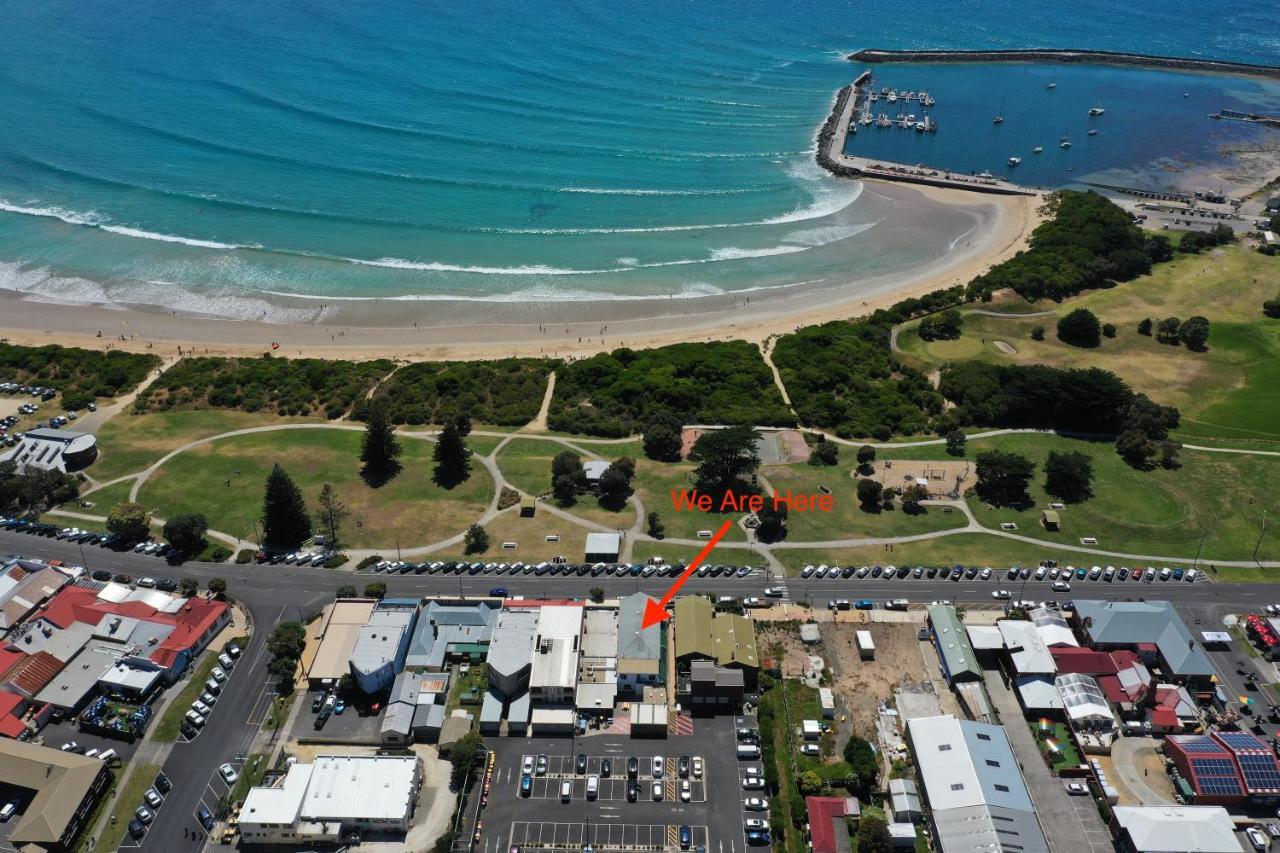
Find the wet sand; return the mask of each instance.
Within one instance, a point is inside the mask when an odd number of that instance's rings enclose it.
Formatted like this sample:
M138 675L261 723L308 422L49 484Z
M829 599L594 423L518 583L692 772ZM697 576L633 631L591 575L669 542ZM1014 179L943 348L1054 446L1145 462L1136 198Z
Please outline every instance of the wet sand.
M815 286L695 298L531 303L365 300L317 305L314 300L293 300L315 317L311 322L285 324L182 315L148 306L53 304L11 292L0 292L0 336L18 344L39 345L54 343L98 349L111 347L175 357L179 354L250 355L272 352L279 356L360 359L388 357L406 360L472 359L547 355L568 359L622 346L640 348L689 341L738 338L758 342L801 326L859 316L909 297L966 282L1019 251L1040 219L1040 197L996 197L963 191L868 182L868 189L898 201L898 220L884 223L890 228L928 228L930 213L940 205L961 205L974 213L978 225L938 260L892 274Z

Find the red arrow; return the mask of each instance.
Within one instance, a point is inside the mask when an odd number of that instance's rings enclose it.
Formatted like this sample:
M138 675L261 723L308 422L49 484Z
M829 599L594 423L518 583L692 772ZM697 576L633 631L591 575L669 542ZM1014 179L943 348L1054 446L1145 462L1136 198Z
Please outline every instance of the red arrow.
M707 557L727 532L733 522L726 520L700 552L691 562L674 582L661 601L656 602L650 597L646 603L642 623L642 631L672 617L665 609L683 585Z

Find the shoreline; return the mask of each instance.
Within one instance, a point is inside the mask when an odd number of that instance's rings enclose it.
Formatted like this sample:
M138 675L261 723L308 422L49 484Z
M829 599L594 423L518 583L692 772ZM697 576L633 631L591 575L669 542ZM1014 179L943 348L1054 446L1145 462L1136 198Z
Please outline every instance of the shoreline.
M1062 64L1091 64L1158 68L1207 73L1241 75L1280 80L1280 66L1112 51L1053 48L1025 48L998 50L907 50L865 49L846 55L847 60L858 63L993 63L1054 62Z
M922 215L938 205L967 207L979 221L963 236L965 246L908 270L860 279L850 278L832 285L693 298L594 302L492 303L483 312L493 320L477 323L476 302L453 304L444 301L380 300L318 307L308 299L313 321L284 323L183 315L152 307L41 302L12 291L0 292L0 337L21 345L57 344L95 349L115 348L163 355L258 355L270 352L273 341L281 345L273 353L281 357L392 358L411 361L503 358L513 356L583 357L624 346L639 348L710 339L742 339L758 343L803 326L864 315L909 297L965 283L1021 250L1040 219L1040 196L985 196L967 191L873 181L867 187L897 203L910 214Z

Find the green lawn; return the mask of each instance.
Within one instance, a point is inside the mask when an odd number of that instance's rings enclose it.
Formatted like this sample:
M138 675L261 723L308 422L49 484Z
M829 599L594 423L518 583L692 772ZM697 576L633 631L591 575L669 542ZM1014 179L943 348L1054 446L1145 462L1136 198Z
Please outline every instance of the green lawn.
M636 492L643 502L647 512L658 512L665 527L665 536L673 538L696 538L699 530L717 530L726 519L735 522L725 535L724 541L747 542L746 534L736 523L743 513L704 513L696 511L678 511L674 509L671 494L673 490L693 490L692 476L695 466L691 463L664 463L642 458L637 460L637 473L634 483Z
M429 543L461 531L484 511L492 494L492 482L482 465L473 465L469 480L449 491L431 482L433 443L418 439L402 438L401 474L381 488L371 489L359 478L361 432L335 429L313 429L262 433L233 437L197 447L170 460L148 480L138 495L141 503L167 516L183 512L204 512L212 528L253 541L260 521L264 482L274 462L279 462L302 490L313 510L322 483L331 483L350 512L342 532L343 545L355 548L409 546Z
M842 448L844 457L838 465L830 467L817 467L809 465L768 466L760 470L778 493L792 492L817 495L824 486L835 499L834 509L829 512L790 513L788 520L788 539L798 541L822 541L860 537L892 537L913 535L965 526L966 520L960 512L945 513L941 507L923 507L925 511L917 515L911 515L898 510L869 513L860 508L856 495L856 482L850 475L855 463L853 448Z
M92 849L94 853L113 853L118 850L125 837L128 823L133 817L134 810L143 803L142 795L152 784L161 767L155 764L135 765L127 784L116 791L117 796L111 806L109 814L116 818L113 826L109 819ZM86 827L85 834L91 834L91 830ZM123 768L117 772L123 773Z
M60 508L70 511L90 513L104 516L109 514L112 508L118 504L127 501L134 481L128 480L85 494L81 494L81 499L94 504L93 508L83 508L74 501L64 504Z
M496 461L509 483L529 495L549 495L551 488L551 464L556 455L570 449L559 443L532 439L513 439L499 453ZM563 508L575 515L610 528L629 528L635 519L634 509L629 505L615 512L601 507L597 499L589 494L582 494L573 505ZM610 446L604 459L612 460L625 455L632 445L625 445L621 449Z
M1071 738L1069 732L1064 724L1055 722L1043 733L1037 721L1029 721L1028 724L1041 751L1049 760L1052 768L1055 772L1067 767L1077 767L1081 762L1081 757ZM1048 737L1052 739L1061 747L1056 753L1050 749L1047 742Z
M1045 434L1018 434L971 440L966 454L972 460L983 450L995 448L1024 455L1038 465L1030 493L1036 505L1030 510L989 509L971 497L970 505L981 524L992 529L1007 521L1018 524L1018 534L1065 546L1077 546L1081 537L1097 537L1099 547L1111 551L1193 558L1204 536L1202 560L1249 560L1261 531L1263 510L1280 505L1280 458L1183 450L1180 469L1143 471L1132 469L1116 453L1111 442L1092 442ZM1051 534L1039 524L1040 511L1052 500L1043 490L1043 465L1050 450L1079 452L1091 457L1094 473L1093 498L1062 510L1062 531ZM1259 559L1280 559L1280 525L1269 524L1258 553ZM936 447L898 449L884 455L894 458L943 458Z
M99 456L88 471L97 481L105 481L146 468L168 452L188 442L229 431L250 427L305 422L323 422L315 418L284 418L273 414L215 410L154 413L143 415L119 414L106 421L97 432Z
M633 546L633 562L646 562L650 557L660 556L668 563L682 562L688 564L702 549L697 547L678 545L662 542L637 541ZM740 549L714 550L710 563L722 563L763 565L764 561L756 552Z

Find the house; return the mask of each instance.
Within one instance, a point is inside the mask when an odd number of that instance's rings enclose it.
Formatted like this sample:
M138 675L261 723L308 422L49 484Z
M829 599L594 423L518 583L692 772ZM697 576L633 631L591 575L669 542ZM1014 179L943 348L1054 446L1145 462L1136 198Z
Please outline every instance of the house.
M365 625L360 629L349 660L349 669L358 687L366 694L376 693L390 685L403 666L418 614L419 600L414 598L383 599L374 609Z
M583 470L585 479L589 487L597 487L603 474L608 470L610 463L602 460L589 460L583 463Z
M1171 733L1193 728L1200 724L1200 713L1197 704L1184 687L1170 684L1159 684L1155 686L1154 699L1155 704L1151 709L1149 721L1153 732Z
M594 533L588 533L586 540L584 560L589 563L618 563L621 547L621 536L616 533Z
M943 674L952 685L960 681L980 681L984 676L965 629L952 605L932 604L927 607L928 618L934 644L942 666Z
M501 609L500 603L489 601L439 600L428 602L420 614L404 663L405 668L417 671L440 672L451 663L459 661L480 662L487 655L494 625Z
M26 431L16 446L0 455L0 462L13 461L20 471L27 468L72 472L83 469L93 462L97 454L96 438L90 434L54 428L37 428Z
M1118 853L1184 853L1189 850L1198 853L1244 853L1236 835L1234 822L1226 809L1219 806L1113 806L1110 826Z
M860 803L855 797L809 796L805 798L813 853L847 853L850 849L848 819L852 818L856 822L860 815Z
M111 773L104 762L73 753L34 744L5 739L0 741L0 777L7 786L29 792L30 799L8 836L8 845L22 851L68 851L74 849L77 840L96 804L110 783Z
M893 823L919 823L923 818L923 811L916 783L911 779L890 779L888 788L889 798L889 810Z
M695 660L690 665L689 677L677 694L681 701L697 712L726 713L736 713L741 707L746 690L743 670L719 666L708 660Z
M1231 806L1249 802L1272 804L1280 795L1280 764L1267 744L1252 734L1238 732L1215 732L1205 735L1170 735L1165 740L1164 751L1184 779L1189 780L1197 804Z
M1157 664L1171 681L1187 684L1194 690L1209 692L1213 690L1214 669L1201 645L1168 601L1076 600L1074 619L1079 634L1091 648L1101 651L1124 649L1134 650L1147 665Z
M620 599L618 615L616 658L617 691L620 695L634 699L642 698L644 687L662 685L665 681L667 651L665 622L642 629L643 616L649 595L637 592Z
M697 660L713 661L717 666L741 671L746 692L753 692L757 689L759 662L753 622L744 616L727 613L717 613L711 601L704 596L683 596L676 599L674 625L677 666L683 670Z
M931 811L935 848L943 853L971 853L978 850L1017 850L1021 853L1048 853L1048 846L1016 759L1003 727L942 716L915 718L907 722L907 742L924 787L925 799Z

